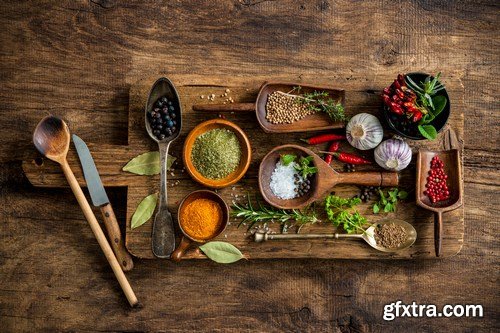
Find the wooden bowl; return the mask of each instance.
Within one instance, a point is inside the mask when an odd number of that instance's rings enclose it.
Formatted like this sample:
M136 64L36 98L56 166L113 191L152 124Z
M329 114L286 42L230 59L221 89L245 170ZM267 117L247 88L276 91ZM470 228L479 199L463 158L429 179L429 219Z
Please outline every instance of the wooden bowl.
M251 147L249 139L240 127L229 121L222 119L213 119L201 123L194 128L188 135L184 143L183 156L184 165L192 178L199 183L211 188L223 188L238 182L244 175L248 169L251 159ZM191 159L191 154L194 143L197 137L198 137L206 132L217 128L226 129L233 131L239 141L241 148L241 156L240 163L236 169L226 177L221 179L210 179L205 177L195 168Z
M184 253L190 246L192 242L201 243L205 243L220 235L226 227L229 220L229 208L222 198L215 192L208 190L198 190L188 194L181 202L178 209L178 218L179 216L178 225L183 235L181 238L181 242L172 254L171 259L175 261L180 261ZM207 239L196 239L184 231L180 218L183 207L197 199L208 199L215 202L220 206L222 213L222 223L216 233Z

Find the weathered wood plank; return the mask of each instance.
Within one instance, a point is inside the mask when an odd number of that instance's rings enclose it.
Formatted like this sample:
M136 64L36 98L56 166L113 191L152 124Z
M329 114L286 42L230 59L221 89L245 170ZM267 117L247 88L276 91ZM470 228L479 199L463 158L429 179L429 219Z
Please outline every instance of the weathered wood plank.
M40 1L0 1L0 221L0 320L2 331L110 331L196 331L427 332L462 332L495 331L498 326L498 240L496 236L498 209L499 135L498 65L499 5L497 1L378 1L374 2L259 0L194 1ZM30 132L47 111L71 121L71 129L90 142L117 145L127 144L127 119L130 87L141 78L165 75L190 79L182 84L259 84L270 77L332 84L369 95L368 90L379 90L400 71L443 71L444 78L464 87L461 107L464 113L465 230L463 250L456 256L442 261L256 260L223 266L204 261L188 261L175 265L166 261L136 260L136 269L128 275L145 309L130 312L116 282L69 190L34 188L26 181L19 162L32 147ZM485 310L484 318L400 318L388 323L382 320L383 305L400 299L406 302L482 304ZM122 187L107 190L120 221L125 221L127 193ZM453 106L462 94L452 96Z

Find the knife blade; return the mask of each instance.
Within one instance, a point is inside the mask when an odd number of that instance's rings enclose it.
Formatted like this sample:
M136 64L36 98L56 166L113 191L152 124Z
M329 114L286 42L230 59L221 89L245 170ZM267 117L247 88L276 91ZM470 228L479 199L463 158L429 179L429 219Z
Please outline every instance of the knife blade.
M121 235L121 232L115 215L103 185L94 161L86 143L79 137L73 133L72 137L82 168L84 176L91 199L93 205L100 209L104 219L104 222L112 248L123 270L128 271L133 268L133 263L132 258L125 248Z

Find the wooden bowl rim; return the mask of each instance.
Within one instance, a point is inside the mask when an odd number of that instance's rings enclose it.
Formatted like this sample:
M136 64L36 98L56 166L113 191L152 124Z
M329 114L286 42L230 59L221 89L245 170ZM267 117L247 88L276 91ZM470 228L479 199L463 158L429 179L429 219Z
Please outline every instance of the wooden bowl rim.
M264 81L259 90L257 97L255 101L255 111L257 120L264 132L269 133L288 133L297 132L318 131L339 128L345 127L345 125L341 126L338 124L332 123L331 125L327 125L320 127L306 129L300 130L287 130L271 129L268 124L265 118L262 117L258 109L259 101L264 98L263 94L266 87L275 85L298 86L304 87L309 89L320 90L336 91L340 96L342 105L345 105L345 90L334 87L327 85L323 85L319 86L311 84L301 84L296 82L276 81Z
M189 133L184 142L183 153L183 159L184 165L189 174L194 180L203 185L212 188L221 188L229 186L239 181L245 174L250 166L251 158L251 145L247 136L241 128L232 122L224 119L217 118L205 121L194 127ZM191 152L194 141L198 136L208 131L206 128L211 125L220 125L221 128L227 128L233 131L238 138L240 142L242 153L240 164L237 169L227 176L227 177L217 180L210 179L205 177L198 172L191 161ZM195 136L195 132L202 132L199 134ZM243 151L246 151L246 160ZM242 170L237 173L235 173L238 169ZM193 144L189 144L192 140Z
M225 229L229 220L229 208L227 204L220 195L214 192L214 191L202 189L193 191L186 195L181 201L178 208L178 224L179 228L184 236L190 240L194 242L200 243L204 243L209 241L219 236ZM182 227L181 220L181 212L182 208L187 200L191 197L196 195L201 195L202 198L208 198L213 201L219 204L222 203L222 205L219 205L223 213L222 225L218 233L209 239L202 240L194 238L187 234ZM210 197L215 197L216 200L211 199Z
M281 209L295 209L306 206L312 202L317 198L319 192L320 172L321 165L319 165L316 159L320 157L308 148L299 145L293 144L285 144L274 147L262 158L259 167L258 180L259 190L263 198L266 202L274 207ZM314 166L318 168L318 173L314 175L316 184L315 185L301 203L297 205L290 202L289 206L278 203L270 198L264 190L263 183L263 178L262 180L264 169L263 162L267 159L273 154L280 150L284 150L285 149L291 149L298 150L310 156L316 157L313 160ZM295 198L290 200L296 200L301 198ZM276 197L273 193L270 194ZM278 199L279 200L285 200L283 199Z

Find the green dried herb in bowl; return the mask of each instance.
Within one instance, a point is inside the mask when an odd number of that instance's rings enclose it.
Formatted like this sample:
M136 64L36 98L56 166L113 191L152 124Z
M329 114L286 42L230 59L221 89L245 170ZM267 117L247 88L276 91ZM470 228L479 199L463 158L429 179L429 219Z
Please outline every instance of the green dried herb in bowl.
M197 137L194 143L191 153L191 159L196 170L201 173L204 177L215 180L224 178L237 169L241 158L241 147L238 139L234 132L227 129L217 128L206 132Z

